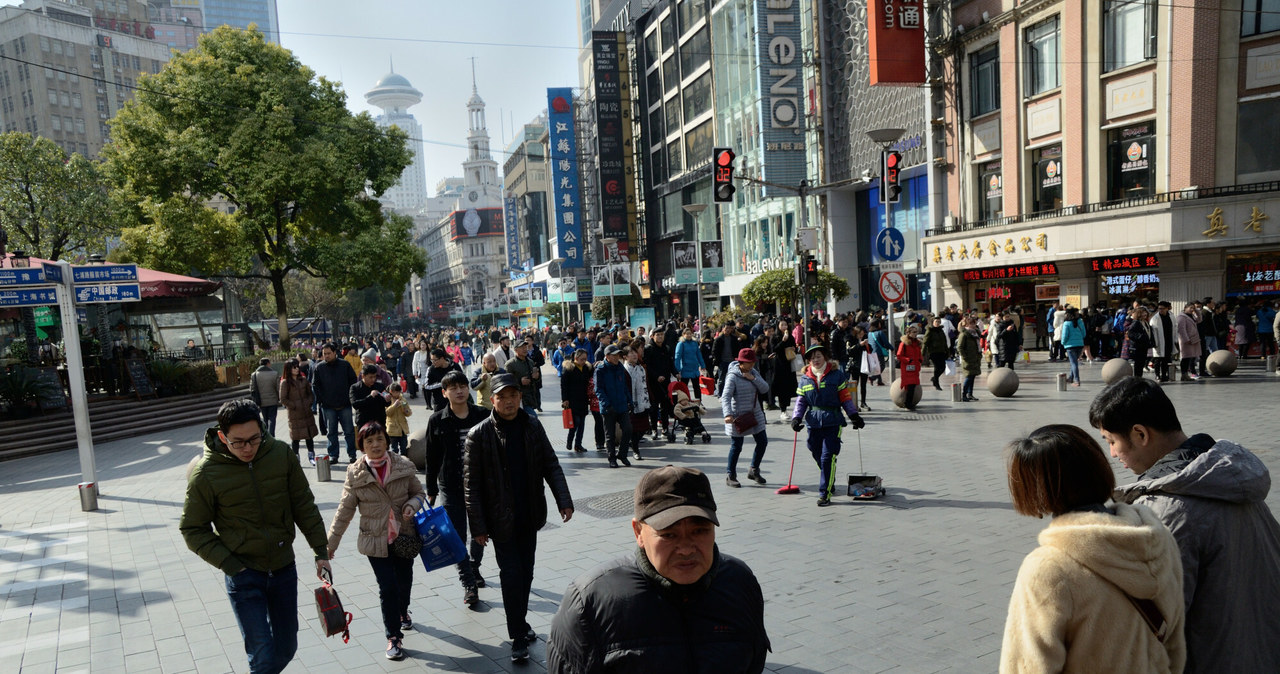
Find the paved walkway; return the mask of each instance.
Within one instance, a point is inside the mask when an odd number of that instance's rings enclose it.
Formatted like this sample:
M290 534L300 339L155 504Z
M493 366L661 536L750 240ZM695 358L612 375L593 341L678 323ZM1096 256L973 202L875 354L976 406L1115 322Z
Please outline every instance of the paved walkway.
M632 468L607 469L601 456L561 457L578 511L571 522L542 531L529 619L541 637L527 666L510 665L495 563L485 559L481 611L467 610L453 570L417 574L413 603L415 629L404 641L411 658L398 664L385 660L375 581L366 560L348 543L333 562L338 589L353 616L351 643L320 636L309 592L318 583L304 569L299 587L300 653L288 672L456 671L461 672L544 671L546 632L568 581L595 564L631 550L631 491L644 468L678 462L711 473L721 516L718 545L751 565L765 590L767 627L774 648L766 666L770 672L990 672L996 670L1007 602L1019 563L1046 522L1015 515L1009 503L1002 458L1004 443L1047 422L1087 425L1087 405L1098 389L1100 365L1083 365L1084 388L1054 391L1055 364L1018 365L1023 385L1016 397L954 406L930 389L917 414L887 410L887 388L872 388L866 430L847 433L839 473L859 472L859 443L867 471L883 475L890 494L879 502L855 503L843 497L827 509L815 508L817 470L801 445L795 468L802 495L774 495L786 479L792 439L790 429L774 422L764 468L769 485L727 489L722 480L727 444L722 428L711 424L711 445L643 444L646 459ZM0 463L0 672L244 672L248 667L219 572L188 551L177 530L184 492L185 464L201 450L202 427L98 445L101 491L98 512L81 512L75 486L80 477L74 451ZM1186 429L1241 441L1280 473L1277 439L1280 424L1267 406L1280 388L1280 379L1253 365L1230 379L1168 385ZM558 448L565 437L558 420L558 382L549 367L543 417ZM341 488L341 480L312 484L326 522L332 517ZM415 429L426 423L421 402L416 401ZM1280 503L1274 491L1268 501L1274 511ZM1116 465L1121 482L1133 476ZM310 559L299 538L299 559Z

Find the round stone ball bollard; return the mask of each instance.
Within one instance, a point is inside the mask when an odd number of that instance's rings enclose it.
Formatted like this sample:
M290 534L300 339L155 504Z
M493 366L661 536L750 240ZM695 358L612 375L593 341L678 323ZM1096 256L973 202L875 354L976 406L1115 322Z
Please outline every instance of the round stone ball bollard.
M426 429L421 429L411 433L408 440L406 453L406 457L413 461L418 470L426 470Z
M1015 394L1019 386L1019 377L1013 369L1006 367L995 368L991 373L987 375L986 384L990 393L996 397L1010 397Z
M900 379L895 379L890 386L890 394L892 402L899 408L906 409L906 394L902 386ZM916 386L913 392L913 405L918 405L922 399L923 393L922 386Z
M1119 358L1111 358L1103 367L1101 371L1101 377L1104 383L1108 385L1112 384L1127 376L1133 375L1133 368L1129 361Z
M1212 352L1206 359L1206 367L1211 375L1215 377L1225 377L1230 375L1238 368L1238 360L1236 355L1232 352L1226 349L1223 349Z

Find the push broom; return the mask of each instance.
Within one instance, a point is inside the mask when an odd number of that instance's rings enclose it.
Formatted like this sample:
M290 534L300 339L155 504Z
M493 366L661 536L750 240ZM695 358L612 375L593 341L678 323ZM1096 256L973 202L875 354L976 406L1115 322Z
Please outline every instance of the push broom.
M796 432L793 439L793 449L787 485L779 488L774 492L777 494L796 494L800 493L800 488L791 482L793 474L795 457L798 440L798 432Z

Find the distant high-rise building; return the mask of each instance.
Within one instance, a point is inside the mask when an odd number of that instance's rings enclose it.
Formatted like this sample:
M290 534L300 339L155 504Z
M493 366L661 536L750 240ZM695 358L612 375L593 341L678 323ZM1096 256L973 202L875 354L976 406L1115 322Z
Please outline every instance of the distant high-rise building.
M269 42L279 44L279 24L276 0L198 0L204 15L204 24L209 31L221 25L227 25L237 28L248 28L250 24L256 24L259 30L263 32Z
M412 153L412 162L403 172L399 181L382 196L382 203L398 211L408 213L424 207L427 203L428 197L421 126L407 108L422 102L422 93L411 85L407 79L393 71L384 77L365 95L366 101L384 111L375 120L379 126L386 128L396 126L409 136L408 145Z

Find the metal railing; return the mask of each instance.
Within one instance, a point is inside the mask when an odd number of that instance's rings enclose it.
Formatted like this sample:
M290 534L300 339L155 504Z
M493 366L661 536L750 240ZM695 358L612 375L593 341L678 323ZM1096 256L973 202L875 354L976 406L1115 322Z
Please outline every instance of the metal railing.
M961 222L953 226L926 230L924 237L991 228L1088 213L1095 213L1162 203L1272 192L1280 192L1280 181L1265 182L1202 188L1198 187L1123 199L1068 206L1058 209L973 221Z

